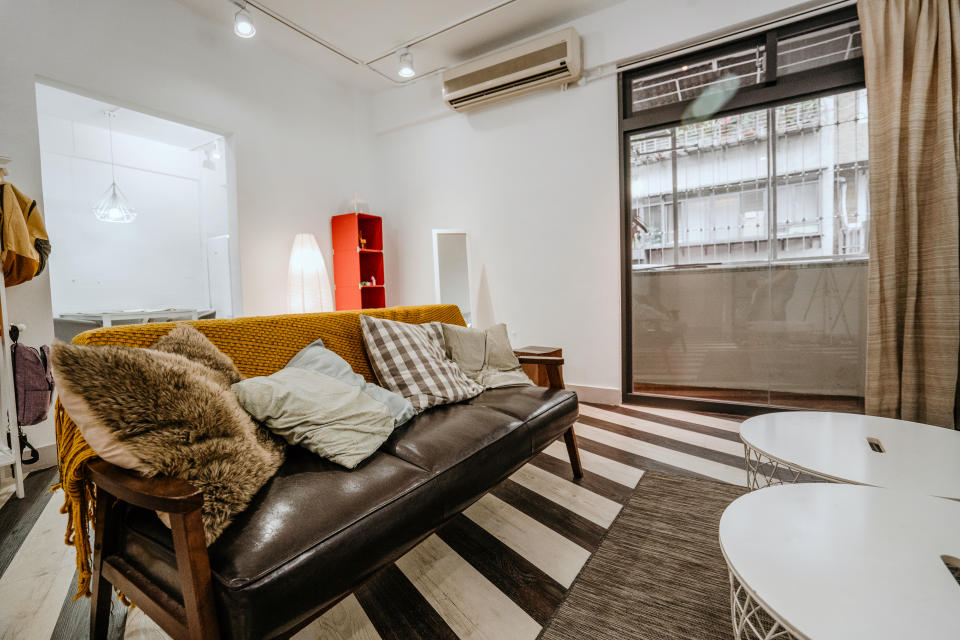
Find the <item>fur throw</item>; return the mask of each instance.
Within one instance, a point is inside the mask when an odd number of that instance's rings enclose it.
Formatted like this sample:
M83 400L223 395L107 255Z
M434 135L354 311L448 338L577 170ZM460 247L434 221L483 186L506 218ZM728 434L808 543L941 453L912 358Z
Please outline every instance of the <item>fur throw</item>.
M95 427L110 430L117 441L143 463L139 469L148 476L164 475L189 481L204 492L202 517L208 546L218 537L237 514L243 511L256 493L275 473L284 460L283 450L251 420L226 385L222 369L217 372L182 355L147 349L112 346L89 347L55 342L52 356L55 379L62 393L81 403L86 419ZM83 433L86 425L78 423Z
M190 325L183 323L178 323L173 330L155 342L150 348L159 351L178 354L207 367L215 374L222 377L226 385L229 386L244 379L244 377L230 358L221 351L202 333Z
M213 376L221 378L223 383L229 387L245 378L230 358L225 354L202 333L189 324L178 322L174 329L151 345L150 349L181 355L208 368ZM286 448L286 441L258 422L256 432L258 441L269 450L281 456ZM165 524L169 525L165 517L161 517Z

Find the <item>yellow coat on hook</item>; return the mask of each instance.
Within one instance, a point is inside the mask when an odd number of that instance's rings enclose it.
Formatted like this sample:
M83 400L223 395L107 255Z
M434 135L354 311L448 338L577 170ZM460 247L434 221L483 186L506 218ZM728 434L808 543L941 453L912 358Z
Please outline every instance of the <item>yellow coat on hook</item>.
M36 201L26 196L10 183L0 182L0 238L2 245L0 256L6 286L13 286L29 280L41 272L45 266L50 250L50 245L44 222L37 206Z

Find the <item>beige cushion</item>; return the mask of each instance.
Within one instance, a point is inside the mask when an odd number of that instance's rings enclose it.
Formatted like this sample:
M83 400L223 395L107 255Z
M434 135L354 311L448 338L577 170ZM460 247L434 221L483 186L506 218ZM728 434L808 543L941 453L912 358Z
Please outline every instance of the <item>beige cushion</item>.
M501 323L484 330L476 329L447 324L442 324L447 356L459 366L466 376L487 389L511 386L527 386L535 384L523 371L509 341L506 325Z
M162 475L187 480L203 491L204 501L201 513L208 545L215 540L237 514L244 510L261 486L276 472L283 460L283 447L262 434L225 384L222 374L180 355L147 349L112 346L80 346L56 342L52 351L53 372L64 406L94 451L118 466L136 469L146 476Z

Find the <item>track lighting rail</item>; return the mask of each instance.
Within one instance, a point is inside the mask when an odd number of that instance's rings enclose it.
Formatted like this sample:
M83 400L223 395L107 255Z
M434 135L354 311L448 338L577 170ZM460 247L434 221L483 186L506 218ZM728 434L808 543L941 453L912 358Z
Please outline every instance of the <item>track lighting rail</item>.
M231 0L235 5L243 7L252 7L264 15L274 20L352 63L365 68L396 85L405 85L417 79L441 72L444 68L440 67L404 80L398 80L376 69L372 65L401 51L407 49L516 2L518 0L504 0L485 9L453 22L403 43L376 57L369 60L364 60L356 57L294 22L265 5L261 0L247 0L242 3L238 0Z

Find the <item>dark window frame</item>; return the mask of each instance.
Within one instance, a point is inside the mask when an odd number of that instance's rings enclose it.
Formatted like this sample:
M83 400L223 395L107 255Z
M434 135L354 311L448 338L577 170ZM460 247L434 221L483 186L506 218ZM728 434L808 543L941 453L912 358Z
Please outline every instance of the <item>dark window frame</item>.
M679 64L692 64L742 50L746 47L761 45L765 47L766 64L764 82L744 88L719 110L701 119L707 119L795 102L865 88L865 76L862 57L779 76L776 67L778 41L859 19L856 7L846 7L838 10L778 27L713 47L620 72L617 80L619 179L621 212L620 221L621 286L622 400L682 409L755 415L773 410L798 410L793 407L633 392L632 250L632 214L629 190L630 170L630 137L635 134L677 126L693 99L644 110L633 114L631 94L633 79L674 68Z

